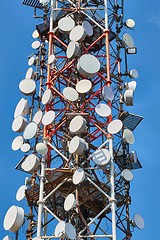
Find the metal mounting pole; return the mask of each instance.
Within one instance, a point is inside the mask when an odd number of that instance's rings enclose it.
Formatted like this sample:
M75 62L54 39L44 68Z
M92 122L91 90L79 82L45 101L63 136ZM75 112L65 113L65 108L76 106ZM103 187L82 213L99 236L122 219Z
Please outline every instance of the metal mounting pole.
M113 148L113 138L111 137L109 137L109 147L111 156L110 169L110 176L111 192L111 197L110 201L111 205L112 219L112 232L113 238L111 239L116 240L116 207L115 190L115 182L114 169L114 165Z
M113 148L113 140L112 136L110 136L108 137L109 143L109 148L111 156L110 169L110 176L111 192L111 196L110 201L111 205L112 221L112 239L115 240L116 240L116 208L115 191L115 184L114 169L114 165ZM110 73L110 63L109 46L109 35L108 18L108 5L107 0L104 1L105 7L105 25L106 43L106 57L107 75L107 85L109 88L111 84ZM112 116L111 114L108 118L108 122L109 124L112 120ZM108 104L111 108L112 106L112 105L111 101L108 101Z
M43 201L44 184L45 182L44 183L45 173L45 167L46 163L45 159L46 160L45 156L42 157L41 168L40 184L39 199L38 204L39 206L38 211L38 215L37 230L37 237L40 237L41 235L41 224L42 220L43 204L44 204ZM46 143L45 139L43 143L46 144Z

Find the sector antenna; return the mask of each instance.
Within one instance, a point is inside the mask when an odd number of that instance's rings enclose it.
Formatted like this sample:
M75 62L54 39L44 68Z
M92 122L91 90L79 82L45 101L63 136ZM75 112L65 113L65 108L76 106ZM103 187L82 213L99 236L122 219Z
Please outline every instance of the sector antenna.
M16 235L16 239L40 240L49 239L100 239L127 240L131 239L135 228L142 230L144 226L144 220L140 214L130 215L131 203L130 188L134 179L134 171L142 167L134 148L134 131L144 117L128 112L136 102L134 100L137 82L131 80L138 78L138 70L128 67L128 58L134 58L137 51L135 44L137 40L132 38L132 31L136 31L135 22L132 18L125 19L124 0L95 0L87 1L81 0L77 1L69 0L25 0L21 3L34 9L34 17L39 20L31 32L33 40L30 44L31 52L26 62L26 71L20 80L19 87L22 96L15 108L12 126L12 130L18 135L13 139L12 146L13 151L20 151L22 158L16 165L16 169L22 172L24 176L24 181L21 186L17 186L17 192L15 196L18 202L9 208L4 219L4 229ZM27 202L27 207L23 208L23 201ZM13 236L6 235L5 239L11 239Z

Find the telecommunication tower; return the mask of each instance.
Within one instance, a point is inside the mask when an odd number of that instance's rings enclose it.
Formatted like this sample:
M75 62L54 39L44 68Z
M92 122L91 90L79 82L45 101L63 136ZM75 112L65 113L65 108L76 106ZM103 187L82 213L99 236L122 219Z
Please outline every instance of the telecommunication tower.
M4 228L16 235L3 237L3 240L20 239L36 240L53 239L100 239L127 240L131 239L135 227L144 229L144 221L140 214L130 215L130 208L131 202L130 187L133 176L133 171L141 167L135 151L131 151L130 145L134 144L134 137L133 132L144 117L126 111L128 106L132 106L138 73L136 69L130 69L127 61L129 57L133 57L137 50L130 32L135 28L135 20L124 18L124 0L23 0L23 4L34 8L34 17L41 21L36 27L32 35L34 39L32 45L33 51L28 58L29 68L24 79L19 82L19 89L23 95L16 106L12 126L13 131L18 133L12 143L13 151L20 150L25 154L20 162L16 165L16 169L26 174L25 183L17 191L16 198L19 203L10 207L7 212L4 219ZM19 205L24 198L29 208L25 209Z

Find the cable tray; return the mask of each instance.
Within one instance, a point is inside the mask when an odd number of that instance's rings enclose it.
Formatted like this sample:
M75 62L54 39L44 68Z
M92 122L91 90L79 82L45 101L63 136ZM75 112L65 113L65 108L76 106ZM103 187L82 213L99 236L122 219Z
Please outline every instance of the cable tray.
M36 8L42 9L42 4L37 0L23 0L22 3L22 4Z
M123 123L123 125L127 128L132 131L136 128L143 119L143 117L138 115L132 114L128 112L123 112L119 117L119 118Z

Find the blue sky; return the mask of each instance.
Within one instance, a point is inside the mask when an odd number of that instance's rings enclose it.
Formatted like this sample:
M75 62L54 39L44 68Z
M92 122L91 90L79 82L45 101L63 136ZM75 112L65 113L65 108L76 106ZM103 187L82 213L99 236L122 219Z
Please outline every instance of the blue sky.
M160 196L160 156L159 145L160 123L160 94L159 72L160 70L159 64L160 23L160 1L139 0L139 1L130 0L125 2L125 18L133 18L136 22L136 26L134 30L130 32L138 49L137 55L129 57L129 65L131 69L136 68L139 73L138 84L135 95L135 102L134 107L128 109L133 113L144 116L144 120L137 128L134 133L136 141L132 149L137 151L139 159L144 168L134 171L134 179L131 184L132 201L131 210L131 216L135 213L141 213L145 221L145 229L142 231L135 229L133 239L148 240L158 240L159 221L160 207L158 203ZM17 204L25 207L27 202L17 203L15 197L17 190L24 182L25 174L18 171L14 170L15 165L19 162L23 155L21 152L12 152L11 145L12 141L15 137L15 133L11 129L13 118L14 109L19 100L22 96L18 87L19 83L25 76L26 71L28 67L27 62L27 56L32 53L31 44L33 40L31 35L37 22L33 17L33 9L22 5L20 0L10 0L6 1L2 1L0 9L0 37L0 79L1 83L0 92L0 106L1 110L0 123L0 168L1 172L0 177L1 199L0 210L0 240L8 233L3 229L3 219L6 212L11 205Z

